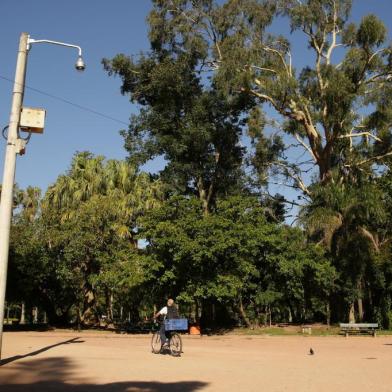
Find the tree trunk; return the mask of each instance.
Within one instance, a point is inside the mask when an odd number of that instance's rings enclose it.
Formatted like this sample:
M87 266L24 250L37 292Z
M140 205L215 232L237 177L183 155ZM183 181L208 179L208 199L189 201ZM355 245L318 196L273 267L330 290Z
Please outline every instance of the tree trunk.
M195 323L196 321L197 307L195 299L191 304L189 308L189 321L190 319L192 323Z
M81 320L82 324L87 325L92 325L98 323L98 318L95 310L95 306L96 302L95 293L92 285L89 281L89 277L90 277L92 273L96 272L94 266L92 258L87 254L82 270L83 270L83 283L82 287L83 293L83 311L81 316Z
M195 310L196 318L196 322L198 323L200 322L201 314L202 309L198 300L195 300L196 309Z
M247 316L243 306L242 297L239 297L239 305L238 307L240 315L243 320L248 328L251 328L251 324Z
M370 286L370 284L367 289L368 301L368 309L370 314L372 318L373 320L374 318L374 310L373 301L372 292Z
M359 294L359 296L357 300L358 310L358 318L359 322L362 322L364 318L363 300L362 298L363 292L362 288L362 284L361 280L359 280L357 285Z
M110 300L110 318L113 322L113 305L114 299L113 292L111 289Z
M326 305L326 321L328 329L330 327L331 313L330 309L330 305L329 300Z
M293 313L290 305L288 309L289 315L288 314L289 318L288 316L288 322L291 323L293 322L293 315L292 315Z
M205 192L203 189L200 193L200 199L202 203L202 207L204 216L210 215L209 214L209 204L205 196Z
M106 293L106 313L108 320L113 321L113 294L112 290L108 289L107 288L105 295Z
M95 313L94 306L95 308L95 296L91 286L88 284L86 284L84 290L84 297L83 312L81 318L82 324L88 325L95 324L97 321L97 317Z
M19 324L25 324L26 320L25 319L25 304L26 303L22 302L21 307L21 314Z
M33 307L32 309L32 313L33 323L36 324L38 323L38 307Z
M357 300L358 310L358 321L361 322L363 321L364 317L363 302L362 298L358 298Z
M322 184L326 184L330 182L332 178L331 160L332 148L332 144L328 143L327 142L327 146L325 146L323 150L322 147L319 147L322 151L318 160L317 163L319 167L319 178Z
M210 215L209 214L210 205L209 204L210 196L204 186L204 182L202 178L200 177L197 182L197 186L199 195L199 198L202 203L202 207L204 216Z
M271 308L272 307L268 306L269 316L269 326L271 329L272 325L272 313Z
M348 317L349 323L355 323L355 310L354 303L353 301L350 305Z
M81 315L80 308L78 305L77 310L77 321L76 319L77 326L77 330L80 331L81 329Z

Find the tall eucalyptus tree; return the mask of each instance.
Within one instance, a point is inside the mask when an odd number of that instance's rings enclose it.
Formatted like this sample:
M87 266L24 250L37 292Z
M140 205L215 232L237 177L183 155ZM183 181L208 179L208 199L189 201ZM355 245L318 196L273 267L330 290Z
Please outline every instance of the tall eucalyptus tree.
M112 59L104 59L103 64L109 75L119 75L122 80L121 92L129 96L131 101L141 105L140 113L132 118L129 129L123 133L130 160L140 165L155 157L162 156L167 162L161 178L170 185L171 193L193 194L200 198L205 216L211 211L217 196L238 192L244 188L244 177L243 166L246 150L242 142L246 127L247 110L254 105L252 95L233 91L229 94L211 76L210 69L219 63L211 61L209 42L214 39L215 30L210 31L208 26L214 23L219 25L223 35L227 35L230 42L233 28L245 36L249 32L247 19L252 16L254 25L260 26L260 31L272 20L269 8L255 1L233 1L222 7L215 5L213 1L153 1L153 9L148 17L151 51L136 57L119 54ZM192 14L194 8L201 12L196 15ZM204 13L213 19L204 18ZM218 53L221 46L216 46ZM209 37L207 42L204 33ZM233 23L241 24L234 27Z
M350 23L351 0L283 0L279 1L229 0L223 3L211 0L164 0L155 2L149 20L151 28L150 36L153 50L159 49L162 56L173 51L179 56L190 52L190 48L195 47L202 53L197 63L210 78L213 85L230 97L250 96L263 105L269 105L281 121L272 124L292 137L296 146L303 148L309 159L303 159L305 171L313 164L318 170L318 181L325 183L339 180L363 168L369 168L392 154L390 125L392 116L391 106L392 54L384 24L374 15L366 15L358 25ZM121 91L132 93L132 98L144 104L150 99L159 100L148 76L124 56L118 56L108 66L108 71L122 75L124 83ZM295 67L303 53L293 53L289 37L267 33L266 29L274 13L283 16L278 22L288 24L293 32L303 36L304 50L306 44L312 60L300 70ZM311 192L296 162L279 159L273 163L293 180L293 185L309 196ZM270 165L268 161L258 162L258 169ZM154 60L148 57L139 63L153 64ZM147 97L140 88L150 86Z

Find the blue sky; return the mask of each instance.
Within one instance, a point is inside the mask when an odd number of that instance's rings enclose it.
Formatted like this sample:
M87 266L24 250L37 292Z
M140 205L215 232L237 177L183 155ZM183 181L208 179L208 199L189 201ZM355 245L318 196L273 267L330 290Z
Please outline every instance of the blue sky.
M109 158L121 159L126 156L122 139L118 133L120 129L126 128L131 112L135 110L126 98L119 93L120 79L109 78L102 68L101 61L103 57L111 57L120 52L128 54L135 53L148 48L146 18L150 5L149 1L107 1L86 0L80 1L70 0L64 1L42 0L0 0L0 13L2 21L0 25L0 76L13 79L20 33L24 31L29 33L32 38L57 40L82 46L87 67L85 72L79 73L73 68L78 52L72 49L44 44L35 44L29 52L26 85L102 113L121 121L116 122L77 108L28 89L25 93L24 106L42 107L47 110L46 125L44 135L33 135L24 156L17 158L16 182L23 188L29 185L35 185L44 189L69 167L72 156L77 151L89 150L95 154L102 154ZM8 123L11 100L12 84L0 78L0 123L1 129ZM2 168L5 145L5 140L1 147L0 159Z
M111 158L122 159L126 156L119 130L125 128L131 114L138 110L119 92L120 80L106 75L100 62L103 57L112 58L116 53L135 54L142 50L148 50L146 17L151 7L150 0L68 0L64 1L46 0L0 0L0 22L0 128L8 124L11 100L12 84L4 78L13 80L19 37L22 31L28 32L34 39L50 39L80 45L83 50L87 68L84 73L75 72L74 65L77 55L76 50L44 44L35 44L29 54L26 85L116 119L112 120L75 107L26 88L24 106L41 107L47 110L46 125L44 135L33 135L24 156L17 158L16 181L22 189L32 184L44 190L55 181L58 175L66 171L75 152L86 150ZM379 16L391 30L392 1L387 0L354 0L353 20L358 22L364 14L373 13ZM293 41L294 62L300 67L309 59L302 41L295 34ZM0 146L0 163L1 177L4 158L5 141ZM280 22L272 28L283 33L290 30ZM153 163L149 168L157 170Z

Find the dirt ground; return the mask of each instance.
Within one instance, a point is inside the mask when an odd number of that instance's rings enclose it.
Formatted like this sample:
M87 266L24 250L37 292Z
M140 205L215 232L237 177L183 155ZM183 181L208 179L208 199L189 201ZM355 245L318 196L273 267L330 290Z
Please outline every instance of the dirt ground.
M288 336L284 337L268 336L219 336L207 337L183 336L184 352L180 358L152 354L150 348L151 335L121 335L102 333L57 331L53 332L21 332L5 333L3 343L3 358L0 368L0 392L33 392L38 391L103 392L126 391L131 392L179 391L183 392L202 391L313 391L362 391L392 392L392 337L336 337ZM316 354L309 355L310 346Z

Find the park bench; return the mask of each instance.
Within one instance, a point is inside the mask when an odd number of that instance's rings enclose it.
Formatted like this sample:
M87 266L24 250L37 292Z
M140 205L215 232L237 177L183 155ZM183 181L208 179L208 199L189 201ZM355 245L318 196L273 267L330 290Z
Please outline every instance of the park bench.
M344 333L346 337L351 333L352 334L371 333L375 338L376 334L376 330L379 328L377 323L340 323L340 329L342 333Z
M302 330L302 334L306 334L311 335L312 333L312 325L303 325L301 326Z

